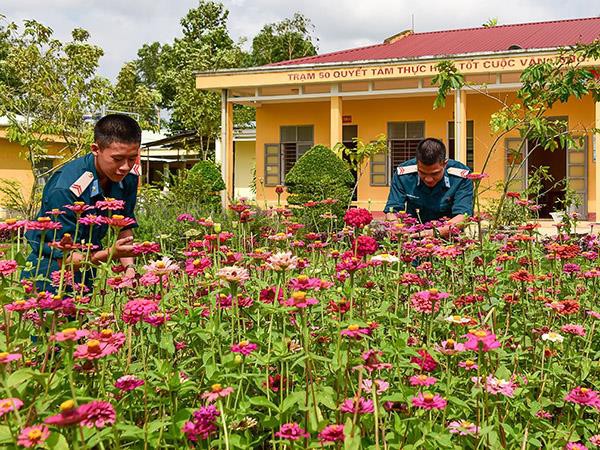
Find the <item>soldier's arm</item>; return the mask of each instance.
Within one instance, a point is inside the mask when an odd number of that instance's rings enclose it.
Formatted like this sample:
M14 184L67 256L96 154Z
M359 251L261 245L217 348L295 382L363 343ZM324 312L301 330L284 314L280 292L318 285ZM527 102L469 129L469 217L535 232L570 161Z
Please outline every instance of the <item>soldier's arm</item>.
M406 194L402 185L400 178L396 172L395 172L393 176L389 194L387 202L384 211L388 220L393 220L396 218L393 212L401 211L405 209L406 198Z

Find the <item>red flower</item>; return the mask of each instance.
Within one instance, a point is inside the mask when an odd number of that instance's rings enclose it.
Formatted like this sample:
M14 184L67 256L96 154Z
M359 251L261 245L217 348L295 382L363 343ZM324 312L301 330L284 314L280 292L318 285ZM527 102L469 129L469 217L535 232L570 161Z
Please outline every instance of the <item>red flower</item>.
M421 349L416 352L422 357L411 357L411 363L417 364L422 370L426 372L430 372L434 371L437 367L437 363L429 353L425 349Z
M361 228L371 223L373 219L372 214L368 210L361 208L350 208L346 213L344 217L344 221L347 225L352 227Z
M353 247L354 247L356 255L359 257L365 257L363 256L374 254L378 249L378 243L372 236L362 235L355 239Z

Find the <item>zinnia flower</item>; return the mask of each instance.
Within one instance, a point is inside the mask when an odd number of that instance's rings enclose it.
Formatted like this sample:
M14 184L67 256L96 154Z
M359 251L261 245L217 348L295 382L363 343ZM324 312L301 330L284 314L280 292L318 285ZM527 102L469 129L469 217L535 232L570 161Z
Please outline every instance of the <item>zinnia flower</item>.
M17 444L23 447L30 448L40 446L42 446L44 442L50 436L50 432L48 428L44 425L32 425L34 426L27 427L22 430L18 437Z
M310 437L310 435L296 423L286 423L281 426L279 431L275 433L275 436L282 439L293 440L293 441L301 439Z
M302 291L295 291L288 300L282 302L282 305L289 307L292 307L302 309L306 308L312 305L318 304L318 301L314 298L307 297L306 292Z
M202 394L202 398L207 400L210 404L220 398L225 398L233 392L233 388L231 387L223 388L221 384L213 384L210 391L205 392Z
M583 337L587 334L586 333L585 328L581 325L575 324L566 324L561 327L561 331L565 332L565 333Z
M185 422L182 431L186 435L187 439L193 442L197 442L199 438L203 440L208 439L210 435L216 431L217 429L216 421L220 413L214 405L207 405L209 406L202 407L193 413L190 421Z
M280 252L272 255L267 258L267 266L273 270L277 272L281 272L295 269L298 264L298 257L293 256L291 252Z
M357 324L351 324L345 329L340 332L341 335L344 336L355 339L360 339L364 336L371 335L371 328L362 328Z
M152 262L148 265L145 265L144 268L147 272L157 276L163 276L168 275L178 270L179 268L178 264L167 257L163 257L161 260Z
M44 423L59 426L68 426L76 424L82 421L84 416L80 413L80 408L76 406L74 400L68 400L59 405L60 413L56 415L49 417L44 420Z
M103 357L117 352L119 350L114 346L107 343L103 343L97 340L89 340L86 344L78 345L73 355L75 359L80 359L93 360L98 359Z
M433 395L429 393L418 393L417 396L412 399L412 405L419 408L428 409L426 410L437 409L442 410L447 406L447 401L442 397L438 394Z
M235 353L239 353L246 356L250 354L255 350L258 348L257 344L249 342L250 341L245 340L231 346L231 351Z
M50 336L50 340L59 342L70 341L76 341L88 335L90 331L84 330L79 330L75 328L67 328L62 331Z
M374 382L369 379L363 379L362 384L362 389L366 391L371 392L373 385L375 385L376 391L377 394L381 394L386 391L387 391L389 387L389 383L384 380L378 379L374 380Z
M409 379L411 386L430 386L436 383L437 382L437 378L422 374L420 375L411 376Z
M581 443L577 442L570 442L566 444L565 449L566 450L588 450L588 448L586 446Z
M363 208L351 208L346 211L344 218L346 225L352 227L361 228L368 225L372 222L373 218L372 214L367 210Z
M158 310L158 306L156 302L148 299L141 298L141 299L132 300L126 303L123 309L122 315L122 319L125 323L130 324L134 324L147 317Z
M349 398L343 401L340 407L340 411L343 413L358 414L365 414L374 412L374 405L372 400L360 397L358 398Z
M464 345L465 348L469 350L477 351L481 348L485 352L495 349L500 347L500 343L501 342L497 341L496 335L486 330L471 330L466 336L467 340Z
M217 274L219 278L230 283L242 284L250 278L248 270L242 267L234 266L230 266L228 267L224 267L219 270Z
M114 424L116 419L116 413L114 408L111 403L104 401L94 401L80 406L79 411L83 418L80 425L90 428L102 428L108 425Z
M20 409L24 403L20 399L16 398L5 398L0 400L0 417L1 417L10 412Z
M6 364L13 361L19 360L22 356L22 354L18 353L11 353L13 354L6 352L0 352L0 364Z
M458 434L462 436L467 435L474 435L479 432L479 428L474 423L464 420L460 421L453 421L449 423L448 428L449 432L453 434Z
M344 424L334 424L326 426L318 435L318 438L321 443L343 442L345 438L344 431Z
M5 277L9 276L15 272L18 266L16 261L14 260L0 260L0 275L1 275Z
M133 390L145 384L145 381L133 375L124 375L117 379L114 385L116 388L126 392Z
M125 201L107 197L104 200L98 201L94 204L96 209L104 210L108 210L112 211L124 209L125 205Z
M561 335L557 333L553 332L550 332L542 334L541 339L544 341L549 341L555 343L562 343L564 339L565 338Z
M587 406L600 407L600 398L597 392L591 389L583 387L576 387L570 391L565 398L565 401L578 404Z
M450 294L444 292L440 292L436 289L429 289L431 290L419 291L412 295L410 301L412 308L416 310L417 312L430 314L438 311L440 307L440 300L447 298Z

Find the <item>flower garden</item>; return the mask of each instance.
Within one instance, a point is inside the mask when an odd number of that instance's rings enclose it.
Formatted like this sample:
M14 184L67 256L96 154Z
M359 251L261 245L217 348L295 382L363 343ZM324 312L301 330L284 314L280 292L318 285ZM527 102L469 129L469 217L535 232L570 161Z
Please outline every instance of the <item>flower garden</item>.
M0 439L3 448L244 448L434 448L553 448L583 449L600 446L599 320L598 292L600 240L593 234L578 235L559 229L555 237L542 237L532 222L510 232L486 234L474 239L456 229L448 240L418 235L425 228L439 228L439 223L424 226L400 213L396 221L375 221L366 209L348 209L343 229L315 232L284 207L261 211L242 202L231 206L222 222L185 215L178 220L195 234L169 250L154 242L137 242L137 277L128 278L123 268L110 262L97 269L92 290L73 282L73 273L67 265L50 276L54 292L36 291L34 282L18 280L26 251L22 237L26 229L39 229L51 246L64 252L91 250L78 236L57 239L59 211L50 211L48 218L34 221L7 220L0 224L5 244L0 267L3 309L0 366L2 381ZM109 216L95 216L80 205L64 205L77 213L82 229L107 222L114 236L130 221L118 215L120 204L108 204ZM304 210L313 208L324 201L307 203ZM512 202L529 203L513 196Z

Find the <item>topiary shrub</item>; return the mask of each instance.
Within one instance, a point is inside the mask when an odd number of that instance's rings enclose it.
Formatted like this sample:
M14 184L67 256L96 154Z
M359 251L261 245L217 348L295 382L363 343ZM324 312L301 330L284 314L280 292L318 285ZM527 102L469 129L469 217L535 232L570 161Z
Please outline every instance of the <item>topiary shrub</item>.
M327 147L322 145L317 145L306 152L295 164L285 178L285 183L289 194L287 202L291 205L300 205L311 204L311 206L299 209L297 213L304 217L304 221L308 226L323 229L332 220L320 218L321 214L330 213L335 215L338 220L342 217L350 201L354 184L354 179L347 165ZM309 202L319 202L328 198L335 199L336 203L319 203L315 205Z

